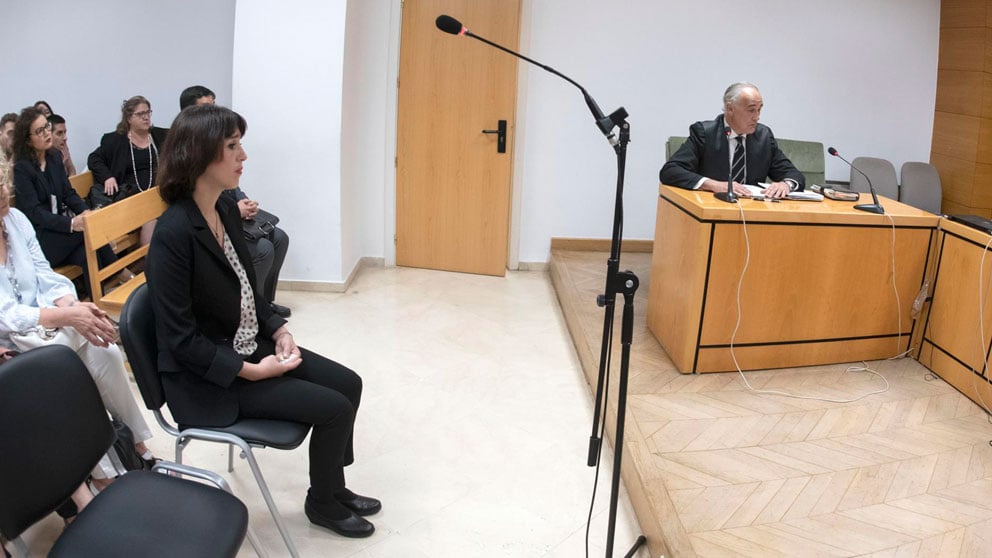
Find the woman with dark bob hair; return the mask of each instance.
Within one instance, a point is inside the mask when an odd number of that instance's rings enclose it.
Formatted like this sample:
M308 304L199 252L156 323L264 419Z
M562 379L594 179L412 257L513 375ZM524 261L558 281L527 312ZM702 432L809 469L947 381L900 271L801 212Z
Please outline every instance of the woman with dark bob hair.
M174 121L163 149L158 181L161 195L169 206L158 221L146 261L146 274L154 309L159 349L158 364L167 401L174 418L185 426L227 426L241 418L264 418L296 421L313 425L309 450L310 487L305 500L305 512L311 522L348 537L366 537L374 533L374 526L362 517L380 511L379 500L357 495L346 488L343 467L353 462L353 427L362 392L362 379L350 369L296 345L284 319L274 313L258 289L237 206L223 191L237 187L247 156L240 142L247 126L243 118L229 109L205 104L183 110Z

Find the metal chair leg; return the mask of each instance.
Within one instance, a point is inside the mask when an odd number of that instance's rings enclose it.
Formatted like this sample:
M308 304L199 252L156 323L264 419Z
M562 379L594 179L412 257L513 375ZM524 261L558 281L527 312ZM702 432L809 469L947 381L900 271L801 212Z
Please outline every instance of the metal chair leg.
M229 473L233 472L234 466L233 452L234 448L234 444L228 444L229 449L228 462L228 471Z
M245 443L243 444L238 444L244 456L248 462L265 501L280 533L290 553L293 558L298 558L299 555L291 538L288 530L263 477L259 466L249 445Z

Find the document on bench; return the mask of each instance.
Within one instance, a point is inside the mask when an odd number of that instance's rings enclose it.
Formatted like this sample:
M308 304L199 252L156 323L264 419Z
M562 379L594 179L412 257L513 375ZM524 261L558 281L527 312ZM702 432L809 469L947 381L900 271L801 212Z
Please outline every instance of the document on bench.
M800 201L822 201L825 197L819 193L808 191L794 191L787 194L784 199ZM752 198L764 199L764 189L769 185L766 183L759 183L759 185L745 185L749 192Z

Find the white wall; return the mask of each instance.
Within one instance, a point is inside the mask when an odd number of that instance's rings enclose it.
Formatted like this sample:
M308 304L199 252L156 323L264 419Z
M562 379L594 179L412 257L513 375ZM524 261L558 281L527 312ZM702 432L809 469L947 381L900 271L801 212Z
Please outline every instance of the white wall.
M168 125L178 110L178 91L192 83L205 84L248 119L248 162L242 186L281 217L292 243L281 279L341 283L362 256L391 258L395 215L395 135L399 0L290 0L279 4L258 0L193 1L109 0L93 3L53 0L42 11L28 3L0 0L5 26L0 46L7 54L5 79L0 82L0 111L14 110L43 97L70 120L70 145L78 164L117 121L121 99L137 92L151 97L157 125ZM733 80L751 80L761 87L766 103L763 119L781 137L822 141L850 156L875 155L893 161L928 160L932 130L939 23L939 0L838 0L829 4L770 0L698 2L635 0L606 4L589 0L524 0L521 51L580 81L608 112L623 104L631 114L632 133L627 172L625 238L653 238L657 180L668 135L685 135L690 122L718 115L722 90ZM610 237L616 158L592 123L580 95L570 85L536 68L522 68L515 177L519 200L519 261L546 262L551 237ZM24 45L36 45L39 30L74 41L55 56L25 56ZM846 179L849 171L830 157L827 178Z
M348 0L344 57L341 163L342 187L342 268L346 276L362 256L383 257L386 234L387 183L395 179L395 171L392 164L395 156L395 142L385 140L395 133L395 116L391 121L386 115L395 114L396 101L395 70L390 81L391 66L398 44L398 21L401 13L398 4L391 0Z
M147 97L154 108L154 125L168 127L179 110L179 93L187 86L199 83L209 86L221 99L230 98L235 0L174 0L167 2L148 0L102 0L98 2L80 2L76 0L50 0L42 3L0 0L1 27L0 32L0 52L4 53L4 73L0 83L0 113L16 112L40 99L48 101L55 111L67 119L70 150L77 168L84 169L88 154L97 147L101 134L113 130L120 119L120 107L123 100L138 93Z
M527 54L582 83L607 114L621 104L630 112L631 131L625 194L625 238L653 239L658 176L668 135L686 135L691 122L714 118L721 110L721 96L729 82L749 80L760 86L766 104L761 118L780 137L818 141L835 146L850 158L862 155L885 157L899 167L903 161L929 161L934 106L939 22L939 0L840 0L833 2L783 2L775 0L700 2L633 0L608 5L590 0L525 0L531 13L529 44L520 45ZM527 98L527 114L521 123L527 150L522 169L521 261L542 262L548 259L550 237L610 237L615 180L615 156L595 127L578 91L566 83L533 67L520 96ZM828 157L827 178L847 180L850 171L839 161Z
M281 218L280 224L290 236L290 247L280 279L319 282L339 282L350 270L342 269L342 223L341 152L342 81L346 9L345 0L289 0L276 4L263 0L239 0L237 4L234 40L233 93L231 106L245 117L248 123L245 145L249 157L241 185L246 192Z

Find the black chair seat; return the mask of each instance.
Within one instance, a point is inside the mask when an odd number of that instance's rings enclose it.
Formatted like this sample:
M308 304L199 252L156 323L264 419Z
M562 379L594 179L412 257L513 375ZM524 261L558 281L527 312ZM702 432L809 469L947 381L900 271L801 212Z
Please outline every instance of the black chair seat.
M184 430L192 428L202 428L210 431L230 434L240 437L250 444L288 450L294 449L300 445L307 436L310 426L306 424L280 420L254 419L242 419L227 427L200 427L192 425L179 424L180 430Z
M236 555L247 531L247 510L244 504L232 495L216 488L158 473L136 471L125 474L103 491L67 528L50 553L50 557L86 556L115 557L160 557L208 558Z

